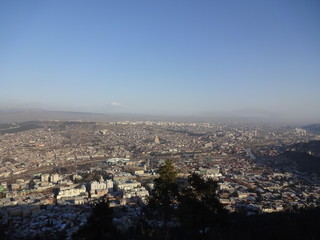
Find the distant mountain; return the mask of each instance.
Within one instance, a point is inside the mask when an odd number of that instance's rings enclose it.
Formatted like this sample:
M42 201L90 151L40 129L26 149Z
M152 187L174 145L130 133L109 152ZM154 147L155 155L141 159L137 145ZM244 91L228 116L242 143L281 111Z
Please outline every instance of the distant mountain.
M95 121L103 120L107 119L108 115L98 114L87 113L71 112L55 111L35 110L4 110L0 111L0 123L18 122L33 121L59 120L85 120L90 121L97 120Z
M50 121L54 120L67 121L99 121L103 122L110 121L123 121L127 120L132 121L168 121L187 122L210 121L226 122L233 123L253 122L256 120L245 118L228 117L210 116L200 116L196 115L192 116L156 115L145 114L123 113L116 112L104 113L79 112L67 111L55 111L45 110L34 108L0 108L0 124L5 123L17 122L36 121Z
M312 125L308 125L302 128L312 133L316 134L320 134L320 124L310 124Z
M0 123L22 122L31 121L50 121L54 120L67 121L99 121L103 122L108 121L113 121L136 120L143 120L150 119L150 116L137 115L133 114L112 113L108 114L98 113L82 112L60 111L52 111L33 109L0 109Z

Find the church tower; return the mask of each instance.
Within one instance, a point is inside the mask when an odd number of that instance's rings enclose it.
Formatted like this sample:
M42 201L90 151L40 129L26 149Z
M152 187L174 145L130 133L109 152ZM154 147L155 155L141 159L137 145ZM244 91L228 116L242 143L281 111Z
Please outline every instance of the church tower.
M155 144L160 144L160 141L157 135L156 134L154 141Z

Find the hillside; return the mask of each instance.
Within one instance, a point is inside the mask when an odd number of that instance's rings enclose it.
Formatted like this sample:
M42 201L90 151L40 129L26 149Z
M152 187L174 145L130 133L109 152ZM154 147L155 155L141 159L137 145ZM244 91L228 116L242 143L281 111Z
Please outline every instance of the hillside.
M314 140L305 143L303 142L292 145L292 147L296 149L297 152L307 152L311 151L312 155L320 156L320 140Z
M305 152L287 151L280 155L280 156L283 160L283 162L287 164L291 162L292 164L297 166L297 170L302 171L300 172L315 173L320 174L320 157L314 156L309 154Z
M310 124L312 125L308 125L302 128L312 133L316 134L320 134L320 124Z

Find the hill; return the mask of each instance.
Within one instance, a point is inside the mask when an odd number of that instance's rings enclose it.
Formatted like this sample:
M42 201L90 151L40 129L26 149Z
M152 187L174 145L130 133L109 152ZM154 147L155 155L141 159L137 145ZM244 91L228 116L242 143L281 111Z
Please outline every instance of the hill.
M279 155L281 160L282 159L284 164L289 164L296 165L298 171L303 172L320 174L320 157L314 156L309 154L305 152L287 151L280 155Z
M313 124L305 126L302 128L312 133L316 134L320 134L320 124Z
M311 152L312 154L313 155L320 156L320 140L314 140L307 142L303 142L292 145L292 148L295 148L297 152Z

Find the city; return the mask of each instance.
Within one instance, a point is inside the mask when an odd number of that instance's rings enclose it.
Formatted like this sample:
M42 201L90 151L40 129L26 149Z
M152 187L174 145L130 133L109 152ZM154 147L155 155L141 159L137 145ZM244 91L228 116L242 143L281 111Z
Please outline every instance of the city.
M92 210L92 202L106 196L112 208L119 209L114 222L118 229L123 231L133 226L153 188L153 181L158 175L156 170L169 158L179 170L178 178L183 182L190 173L197 173L206 178L212 178L218 182L217 194L225 209L231 212L238 212L251 215L318 207L320 203L320 191L319 164L309 172L303 172L295 162L288 163L285 153L299 150L296 144L304 144L310 147L304 151L310 156L320 158L319 143L320 135L299 127L292 126L255 124L227 124L203 122L167 122L145 121L97 122L69 121L48 121L44 122L34 122L14 123L2 125L0 138L1 152L0 182L1 224L6 227L5 233L15 239L28 236L32 238L38 236L46 238L57 231L68 240L84 225ZM282 158L285 164L279 165Z
M265 240L320 239L320 80L320 1L271 0L267 1L237 0L224 1L206 0L117 1L95 0L19 1L0 1L0 240L87 240L195 240Z

